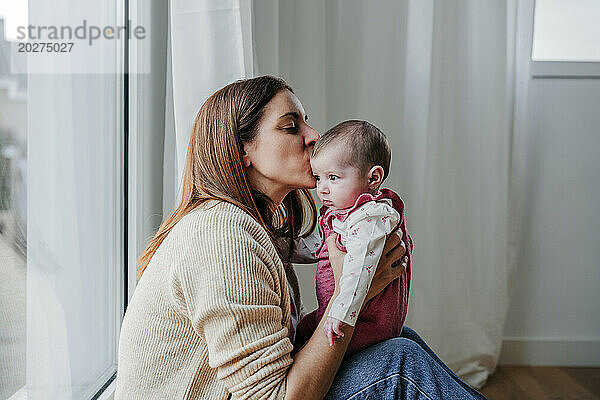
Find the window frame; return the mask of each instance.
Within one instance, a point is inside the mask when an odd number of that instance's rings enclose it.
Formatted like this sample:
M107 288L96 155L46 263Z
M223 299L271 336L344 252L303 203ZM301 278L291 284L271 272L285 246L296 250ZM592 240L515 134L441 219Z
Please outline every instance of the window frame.
M137 285L137 258L146 246L149 236L155 232L158 221L150 221L158 215L162 213L162 190L158 196L153 185L158 185L162 188L162 180L156 179L157 175L155 157L163 153L162 140L165 128L152 127L147 119L158 109L164 111L164 100L157 105L153 99L156 82L151 79L165 79L164 74L150 73L147 66L151 64L151 55L160 57L165 43L160 42L160 36L158 27L150 32L155 10L153 6L145 4L143 0L122 0L120 5L122 14L119 19L121 26L128 20L131 27L143 26L149 29L148 36L145 40L132 40L126 37L119 52L120 57L119 64L124 67L120 75L121 81L119 99L123 99L120 129L122 133L122 194L121 205L123 230L122 234L121 305L117 332L119 333L125 312ZM95 394L91 400L102 400L111 398L116 388L116 364L115 372ZM117 345L119 339L118 335L113 342ZM154 136L160 134L160 141ZM157 169L163 170L162 163ZM153 34L157 34L154 39L150 39Z
M130 164L135 161L135 153L132 158L126 150L130 148L129 137L129 43L130 39L126 36L124 40L116 43L116 63L117 71L116 88L116 103L114 107L117 116L114 128L120 138L116 145L116 154L118 154L119 169L115 177L118 181L115 202L120 211L118 216L115 220L116 233L115 264L111 266L111 291L112 315L109 315L108 327L111 345L106 350L115 355L115 362L100 376L94 384L87 388L89 399L94 400L105 400L111 398L116 387L118 344L121 326L127 305L135 288L135 246L129 246L129 227L135 222L129 210L133 206L130 197ZM115 0L116 26L124 26L129 18L129 0ZM19 400L27 398L27 388L25 384L7 400Z
M578 61L536 61L532 59L530 54L531 64L531 73L533 78L542 79L600 79L600 62Z
M131 157L129 153L129 53L129 37L125 36L124 40L117 45L116 54L117 66L121 66L117 81L117 109L118 114L116 130L120 135L117 152L120 156L119 187L120 187L119 200L120 217L118 223L120 239L117 252L120 264L118 268L116 290L116 302L117 306L113 320L114 325L111 330L113 334L111 351L118 357L118 344L121 326L127 306L133 292L129 279L131 266L130 257L131 249L129 245L129 235L131 222L130 207L130 167ZM105 400L111 398L116 387L117 364L115 362L108 377L98 381L104 380L99 389L92 392L91 400ZM129 0L117 0L117 26L125 26L129 18Z

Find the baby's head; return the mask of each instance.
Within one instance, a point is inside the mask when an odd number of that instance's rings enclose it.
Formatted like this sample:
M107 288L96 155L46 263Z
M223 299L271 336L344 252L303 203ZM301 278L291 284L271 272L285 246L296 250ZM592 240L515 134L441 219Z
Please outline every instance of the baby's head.
M316 143L311 158L311 165L312 171L317 181L317 192L318 196L326 207L334 209L341 209L353 206L357 198L364 193L375 193L388 175L391 157L390 147L384 134L377 128L366 121L350 120L341 123L328 130Z

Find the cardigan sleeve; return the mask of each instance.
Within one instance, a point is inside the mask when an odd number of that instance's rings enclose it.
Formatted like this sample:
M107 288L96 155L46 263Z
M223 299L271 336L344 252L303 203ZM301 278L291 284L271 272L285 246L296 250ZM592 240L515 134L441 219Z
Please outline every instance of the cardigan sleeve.
M217 211L209 212L198 221L197 226L189 230L184 247L188 249L182 257L178 268L179 282L184 298L187 313L195 330L207 344L210 367L216 369L216 374L235 399L283 399L285 395L287 372L293 361L290 354L293 346L288 337L288 329L284 324L282 298L289 295L283 268L278 266L275 251L262 227L247 214L228 210L229 205Z

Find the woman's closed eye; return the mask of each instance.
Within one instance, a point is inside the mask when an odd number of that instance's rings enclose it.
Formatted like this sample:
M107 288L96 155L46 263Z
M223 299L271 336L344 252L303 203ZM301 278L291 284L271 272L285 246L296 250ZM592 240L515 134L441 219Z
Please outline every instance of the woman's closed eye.
M283 129L289 132L296 133L298 129L297 125L293 120L292 122L283 127Z

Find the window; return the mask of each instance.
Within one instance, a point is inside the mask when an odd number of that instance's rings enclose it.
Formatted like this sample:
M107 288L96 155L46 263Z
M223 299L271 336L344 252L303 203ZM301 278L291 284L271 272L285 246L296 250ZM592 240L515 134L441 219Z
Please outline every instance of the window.
M112 380L116 371L118 337L125 295L124 256L125 211L124 120L123 41L107 40L89 45L101 58L103 70L96 70L98 60L80 56L88 44L75 41L73 51L47 56L41 63L35 54L18 53L19 40L12 30L4 36L4 26L11 17L11 5L21 6L23 2L5 2L0 9L0 310L2 317L0 329L0 398L91 399ZM27 24L40 26L59 25L80 26L86 17L88 24L123 26L125 4L121 1L29 0ZM65 68L80 68L80 73L70 73Z
M552 78L556 79L565 78L571 78L578 79L583 78L596 79L600 78L600 23L600 2L596 0L535 0L534 10L532 18L533 30L531 49L531 73L533 78Z
M596 0L536 0L535 4L532 60L536 61L600 61L600 1Z

